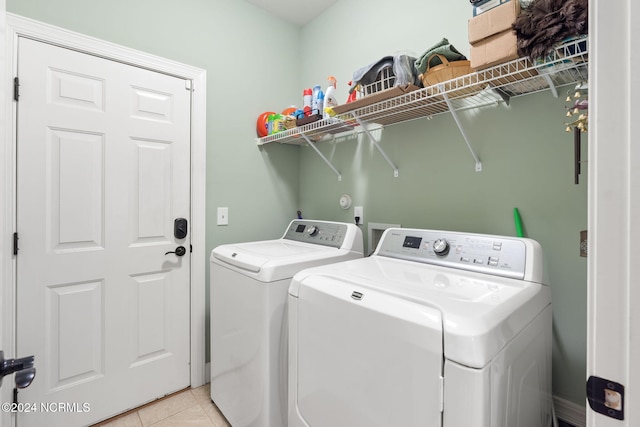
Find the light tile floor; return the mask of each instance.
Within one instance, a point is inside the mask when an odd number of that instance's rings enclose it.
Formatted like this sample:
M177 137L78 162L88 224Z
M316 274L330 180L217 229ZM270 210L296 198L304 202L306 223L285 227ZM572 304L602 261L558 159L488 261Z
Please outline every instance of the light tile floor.
M209 383L201 387L193 389L188 389L105 421L93 427L144 427L150 426L157 427L231 427L211 400Z

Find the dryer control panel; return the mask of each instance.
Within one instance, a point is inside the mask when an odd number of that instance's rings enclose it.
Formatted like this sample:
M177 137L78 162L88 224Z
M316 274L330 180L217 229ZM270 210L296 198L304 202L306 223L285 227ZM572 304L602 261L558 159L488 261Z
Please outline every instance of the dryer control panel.
M349 234L349 224L323 221L303 220L293 220L282 238L291 240L341 248Z
M531 239L447 231L394 228L389 228L382 236L374 255L396 258L419 262L519 279L542 282L542 252L539 244Z

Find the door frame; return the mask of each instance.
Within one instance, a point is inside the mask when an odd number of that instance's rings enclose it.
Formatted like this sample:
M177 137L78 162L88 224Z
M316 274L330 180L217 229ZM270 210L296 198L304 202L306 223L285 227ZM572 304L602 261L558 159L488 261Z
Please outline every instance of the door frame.
M4 251L9 252L13 233L16 229L16 105L12 98L12 77L16 76L18 37L25 37L108 59L185 79L191 82L192 97L191 106L191 240L192 246L190 288L190 379L192 388L206 384L205 365L205 276L206 260L205 235L206 131L206 70L200 69L44 23L6 12L6 42L4 51L7 65L3 72L6 77L2 85L6 95L3 104L5 128L2 164L0 197L0 224L3 228L3 255L0 261L0 279L2 295L2 320L6 355L15 357L16 327L15 307L16 303L15 287L16 283L16 257L4 256Z
M640 391L640 369L636 362L640 356L640 318L636 313L640 300L638 255L640 251L640 227L637 222L640 211L640 151L634 129L635 113L640 110L640 78L637 73L637 45L633 42L640 34L640 22L635 14L640 9L635 1L624 0L613 5L602 0L589 0L590 32L589 93L596 102L589 106L589 164L588 223L589 235L587 347L587 376L597 376L623 384L625 388L624 405L624 422L594 412L587 404L587 427L619 427L640 425Z
M5 296L8 290L4 284L9 282L4 274L6 270L5 266L10 264L10 249L6 239L9 235L9 230L5 227L4 218L5 209L8 204L6 202L8 198L6 197L8 184L4 173L0 172L0 225L1 229L0 240L0 311L0 350L4 350L6 355L10 355L8 346L10 335L6 312L9 305ZM8 103L8 93L4 82L9 81L6 68L0 66L0 129L6 129L6 106ZM0 64L7 64L5 47L6 43L6 18L5 14L6 6L6 0L0 0ZM0 171L6 170L9 164L8 153L5 149L6 144L0 143ZM5 385L0 390L0 401L5 402L10 402L12 397L11 387ZM0 412L0 426L8 426L9 424L11 415L6 412Z

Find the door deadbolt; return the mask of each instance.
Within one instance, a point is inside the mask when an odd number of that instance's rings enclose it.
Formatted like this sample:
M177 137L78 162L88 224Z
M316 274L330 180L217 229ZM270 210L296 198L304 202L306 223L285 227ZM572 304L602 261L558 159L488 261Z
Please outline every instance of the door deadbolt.
M185 255L186 253L186 248L183 246L179 246L173 251L169 251L165 253L165 255L172 254L172 253L180 257Z
M187 236L188 230L188 223L187 219L183 218L176 218L174 221L174 237L177 239L183 239Z

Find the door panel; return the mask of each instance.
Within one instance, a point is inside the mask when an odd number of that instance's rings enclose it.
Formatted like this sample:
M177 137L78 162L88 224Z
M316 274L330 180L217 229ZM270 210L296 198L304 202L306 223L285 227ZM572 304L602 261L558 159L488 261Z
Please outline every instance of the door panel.
M170 242L172 237L173 223L171 216L171 191L170 184L172 152L170 143L160 141L150 141L134 140L132 154L134 158L134 164L132 180L137 191L132 192L133 199L132 204L137 209L133 216L134 222L131 229L137 230L133 244L142 244L155 241L164 242Z
M104 281L88 282L62 285L48 288L46 292L46 306L48 329L46 346L49 350L45 357L50 361L51 369L47 372L37 371L46 375L49 382L48 388L53 391L60 390L84 382L104 376L104 321L103 298Z
M170 352L167 346L169 339L167 326L163 320L169 316L167 312L168 307L167 294L171 287L168 272L147 274L132 278L136 289L135 302L135 310L131 320L135 330L134 340L132 348L135 352L132 365L148 363L157 359L170 356Z
M173 235L174 218L190 216L190 93L181 79L20 37L18 71L22 91L18 105L18 186L17 221L21 247L17 260L17 337L19 354L36 354L39 375L30 387L20 392L20 402L88 403L89 411L19 414L20 426L88 425L190 385L190 270L190 252L181 257L168 253L178 245L189 247L190 236L177 241Z
M103 197L104 179L104 135L60 129L50 129L48 133L47 168L47 208L49 224L50 250L58 252L65 251L75 251L81 249L103 249L104 233L104 201ZM76 212L84 212L77 216Z

